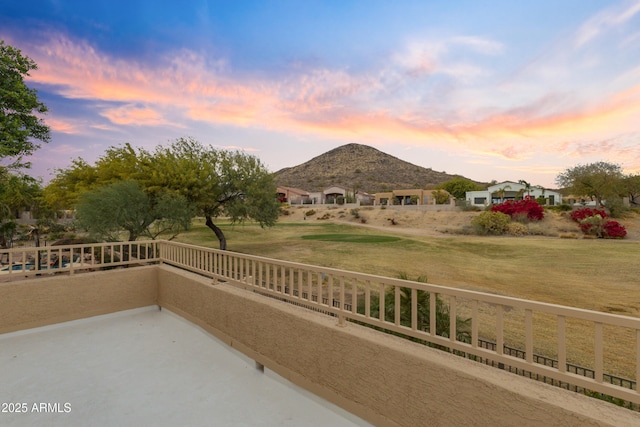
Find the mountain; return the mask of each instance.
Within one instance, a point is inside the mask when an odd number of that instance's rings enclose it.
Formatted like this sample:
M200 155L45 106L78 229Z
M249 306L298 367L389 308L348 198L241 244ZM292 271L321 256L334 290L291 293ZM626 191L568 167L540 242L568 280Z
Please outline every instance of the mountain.
M338 147L297 166L279 170L274 174L277 185L299 188L308 191L318 191L331 186L338 186L348 189L354 189L371 193L401 189L424 188L442 183L456 176L415 165L382 152L370 146L352 143Z

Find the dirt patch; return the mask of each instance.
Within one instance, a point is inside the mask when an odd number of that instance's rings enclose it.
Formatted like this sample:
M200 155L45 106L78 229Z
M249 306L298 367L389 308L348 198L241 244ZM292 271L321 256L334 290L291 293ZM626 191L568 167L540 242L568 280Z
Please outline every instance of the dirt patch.
M400 207L383 209L379 207L361 207L355 212L352 208L330 207L294 207L288 209L287 220L296 221L322 221L343 222L360 226L413 235L444 237L463 236L471 232L471 220L480 212L444 211L427 211ZM561 212L545 211L545 218L541 221L528 224L530 235L554 238L584 238L576 223L571 220L568 213ZM625 241L640 241L640 214L632 213L623 218L617 219L627 230ZM312 215L306 215L312 211L316 212Z

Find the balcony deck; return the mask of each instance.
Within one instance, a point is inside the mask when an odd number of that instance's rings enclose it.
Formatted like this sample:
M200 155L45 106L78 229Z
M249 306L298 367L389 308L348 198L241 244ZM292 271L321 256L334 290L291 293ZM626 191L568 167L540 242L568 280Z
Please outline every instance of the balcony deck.
M232 426L236 425L269 426L277 425L334 426L370 425L355 416L287 381L265 368L264 373L257 369L254 362L198 327L166 310L149 307L8 334L0 335L0 410L15 410L9 404L26 403L27 413L0 413L0 426L46 425L57 426L82 425L149 425Z

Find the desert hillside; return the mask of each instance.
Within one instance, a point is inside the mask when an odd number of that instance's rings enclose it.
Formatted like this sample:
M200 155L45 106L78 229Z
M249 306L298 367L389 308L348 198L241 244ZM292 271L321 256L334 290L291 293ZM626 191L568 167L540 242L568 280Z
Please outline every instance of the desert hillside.
M352 213L352 209L336 206L327 207L303 206L286 209L289 214L281 217L281 221L325 221L346 222L356 225L389 231L415 235L442 237L464 236L470 232L471 219L480 212L442 211L427 211L398 208L362 207L358 209L358 218ZM528 224L531 235L553 238L583 238L578 226L571 220L568 213L546 212L543 221ZM640 241L640 214L633 213L624 218L617 219L627 230L625 241ZM306 212L313 211L317 213L308 216Z
M347 189L373 193L398 189L423 188L433 187L454 177L453 175L416 165L387 154L369 146L358 144L347 144L316 157L298 166L282 169L274 174L277 185L298 188L308 191L319 191L330 186L340 186Z

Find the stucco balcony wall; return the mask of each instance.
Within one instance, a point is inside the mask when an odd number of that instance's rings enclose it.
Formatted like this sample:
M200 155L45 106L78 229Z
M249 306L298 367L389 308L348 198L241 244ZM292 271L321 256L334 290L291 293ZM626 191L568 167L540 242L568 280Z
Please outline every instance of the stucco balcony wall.
M522 378L405 340L350 323L340 327L336 319L224 284L213 285L211 280L163 266L159 272L159 303L191 320L234 347L293 382L377 425L505 425L581 425L619 425L626 422L640 422L638 414Z
M154 304L165 307L198 325L259 363L312 392L377 425L387 426L448 425L482 425L511 426L566 425L571 426L640 425L640 414L599 401L510 374L355 324L338 325L336 319L241 289L226 283L216 284L210 279L172 267L160 265L70 276L58 276L0 284L0 331L5 332Z
M157 266L147 266L72 275L65 274L4 283L0 283L0 333L5 333L100 315L157 304L158 283L157 278Z

